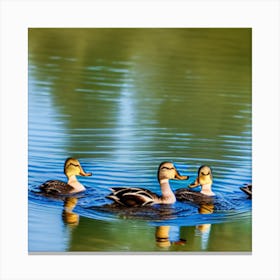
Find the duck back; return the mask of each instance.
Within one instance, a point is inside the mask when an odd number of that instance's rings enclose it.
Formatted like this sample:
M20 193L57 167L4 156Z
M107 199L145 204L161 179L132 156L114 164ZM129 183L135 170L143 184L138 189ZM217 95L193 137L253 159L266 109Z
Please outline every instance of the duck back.
M147 189L137 188L116 187L111 189L112 192L107 196L107 198L112 200L116 203L120 205L132 207L137 206L141 206L153 204L156 198L157 198L156 194L155 194L148 190Z
M252 198L252 185L251 184L247 184L243 187L240 187L240 189L244 192L251 198Z
M205 195L199 192L194 191L184 188L183 188L175 191L175 195L177 200L180 201L187 201L192 202L196 204L207 203L212 203L214 199L214 197Z
M39 189L44 193L54 195L62 195L69 194L74 188L70 185L64 182L56 180L49 180L39 186Z

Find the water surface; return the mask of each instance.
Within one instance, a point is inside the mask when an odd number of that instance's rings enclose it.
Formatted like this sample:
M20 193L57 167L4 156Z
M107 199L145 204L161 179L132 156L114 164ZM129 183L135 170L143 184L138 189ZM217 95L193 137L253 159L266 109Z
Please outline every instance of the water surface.
M251 216L251 202L239 187L252 181L251 84L251 29L104 29L33 29L29 30L28 98L29 130L28 170L29 182L29 252L240 252L250 252L252 243ZM171 181L172 190L186 186L194 180L199 166L205 164L212 166L214 178L213 191L218 194L213 213L202 213L196 205L178 202L171 206L157 206L140 210L108 209L102 206L111 202L105 198L112 186L135 186L147 188L159 194L156 174L159 163L167 160L173 161L181 174L190 176L189 181ZM63 211L64 201L40 196L33 192L39 184L49 179L66 180L63 171L64 160L70 156L78 158L86 171L94 173L92 177L83 177L79 180L87 187L87 191L75 200L74 214L66 217ZM168 238L162 242L158 242L162 235Z

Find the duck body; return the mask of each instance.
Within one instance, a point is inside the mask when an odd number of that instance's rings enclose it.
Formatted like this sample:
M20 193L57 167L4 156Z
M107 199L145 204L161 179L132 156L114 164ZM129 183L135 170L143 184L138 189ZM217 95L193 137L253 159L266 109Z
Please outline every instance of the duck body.
M158 198L158 196L154 193L148 190L148 189L132 187L116 187L109 189L113 192L106 198L108 198L112 200L118 204L123 206L127 206L131 207L136 206L142 206L154 204L154 203Z
M245 186L239 188L244 192L251 198L252 196L252 184L245 184Z
M215 196L212 196L206 195L200 192L188 189L189 188L182 188L175 191L175 195L177 200L182 202L187 201L191 202L195 204L208 203L213 203L214 199Z
M159 165L158 172L158 179L162 193L161 197L149 190L144 188L130 187L119 187L111 188L111 193L106 198L113 200L116 205L119 205L129 207L143 206L155 204L171 204L176 202L176 198L169 184L169 179L185 180L188 179L188 176L181 176L174 166L172 162L163 162Z
M70 185L62 181L56 180L49 180L39 186L39 189L43 192L47 194L56 195L65 195L73 192L74 190L74 188Z
M41 192L50 195L63 195L76 193L80 192L85 191L85 187L77 180L76 176L89 176L93 175L90 173L86 173L77 159L73 158L67 158L64 165L64 172L66 176L68 179L67 183L59 180L49 180L40 185L39 188Z

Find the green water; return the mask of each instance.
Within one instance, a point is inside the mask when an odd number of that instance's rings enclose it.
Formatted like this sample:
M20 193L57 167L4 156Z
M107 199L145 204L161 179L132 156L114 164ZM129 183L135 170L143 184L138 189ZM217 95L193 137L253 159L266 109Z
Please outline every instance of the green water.
M251 201L240 191L239 187L252 181L251 122L252 93L251 28L224 29L132 29L43 29L31 28L28 33L29 74L28 79L28 162L29 190L49 179L66 180L63 174L63 162L69 155L78 158L88 172L93 172L93 177L80 178L90 192L79 199L74 212L80 217L74 226L63 222L63 202L45 198L41 198L29 191L29 252L203 252L250 252L252 244L251 219ZM143 187L159 193L156 177L157 165L164 160L172 160L181 172L195 179L198 167L202 164L209 164L213 169L214 180L213 189L225 203L225 207L207 215L199 214L196 207L185 203L176 203L174 207L176 214L169 217L162 217L108 212L91 210L91 206L100 206L110 202L105 199L110 187L125 185ZM160 226L168 236L166 243L157 244L156 233ZM187 186L189 182L170 182L173 189Z

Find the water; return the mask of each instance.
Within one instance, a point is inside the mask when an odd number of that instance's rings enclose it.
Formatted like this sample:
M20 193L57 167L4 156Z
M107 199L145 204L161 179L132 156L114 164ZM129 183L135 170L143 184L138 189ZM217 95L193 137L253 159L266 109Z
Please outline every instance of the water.
M29 29L28 134L29 223L28 236L29 252L250 252L252 247L251 202L238 188L252 180L251 67L251 29L209 29ZM213 190L218 195L211 212L201 214L198 206L179 202L171 206L158 206L142 209L109 209L103 206L111 202L105 198L112 186L134 186L147 188L159 194L159 188L156 175L159 162L172 160L182 175L190 176L189 181L171 181L172 190L184 187L195 180L198 167L203 164L211 165L214 178ZM87 187L87 191L71 201L75 206L73 213L63 214L63 201L40 196L34 192L40 184L49 179L66 180L63 170L64 160L70 156L78 158L86 172L93 172L93 177L81 177L80 181Z

